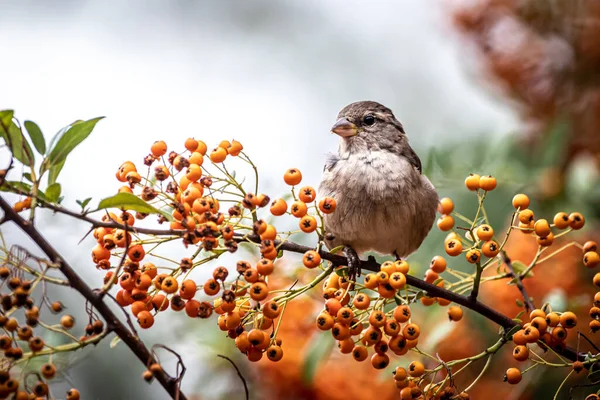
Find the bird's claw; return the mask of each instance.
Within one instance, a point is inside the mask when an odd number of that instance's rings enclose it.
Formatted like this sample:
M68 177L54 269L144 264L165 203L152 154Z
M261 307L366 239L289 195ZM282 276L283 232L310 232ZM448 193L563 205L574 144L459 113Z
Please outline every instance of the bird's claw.
M349 246L344 247L344 252L348 261L349 275L353 281L356 277L361 275L360 266L361 262L356 252Z

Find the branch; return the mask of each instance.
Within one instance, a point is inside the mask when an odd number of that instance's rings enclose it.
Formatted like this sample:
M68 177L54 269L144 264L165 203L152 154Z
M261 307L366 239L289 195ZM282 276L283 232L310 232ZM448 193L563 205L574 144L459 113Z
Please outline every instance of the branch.
M407 284L425 291L432 297L438 297L446 299L470 309L501 326L507 331L521 324L480 302L426 282L411 275L406 275ZM287 241L276 241L275 246L283 250L302 254L314 248ZM336 265L347 265L347 258L343 256L337 255L321 249L319 252L321 258L329 261ZM568 347L559 353L572 361L578 360L583 362L586 357L586 353L580 352ZM360 268L366 270L376 272L380 270L380 265L374 258L370 257L367 261L360 260ZM254 243L260 243L260 238L255 235L237 235L235 240L242 241L248 241Z
M535 309L534 305L523 284L519 274L515 273L512 263L511 259L507 255L506 251L502 250L500 253L500 257L507 266L516 283L517 288L518 288L522 295L527 311L530 312Z
M58 266L60 270L70 283L71 287L78 291L98 312L113 329L115 333L130 349L144 365L148 365L156 361L148 349L140 339L129 331L97 293L89 286L88 286L69 264L60 255L30 222L24 219L14 211L10 205L4 198L0 196L0 207L4 213L4 220L13 222L27 234L46 255L50 260ZM155 375L157 379L166 391L174 398L178 395L180 400L186 400L185 395L179 391L178 384L178 380L171 377L163 371Z

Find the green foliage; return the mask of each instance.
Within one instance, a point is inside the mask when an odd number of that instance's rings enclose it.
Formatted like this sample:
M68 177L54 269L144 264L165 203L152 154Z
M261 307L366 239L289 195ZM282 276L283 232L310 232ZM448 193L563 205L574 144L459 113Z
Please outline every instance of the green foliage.
M60 131L51 142L49 153L42 166L42 171L45 172L45 168L50 168L64 163L69 154L90 135L98 121L99 121L104 117L100 117L85 121L79 121L73 124L65 131Z
M38 125L31 121L25 121L24 124L27 131L28 132L32 142L39 154L44 155L46 152L46 144L41 130Z
M152 206L133 194L123 192L101 200L98 206L97 210L113 208L117 208L134 211L147 214L160 214L172 221L172 216L168 213L158 209Z

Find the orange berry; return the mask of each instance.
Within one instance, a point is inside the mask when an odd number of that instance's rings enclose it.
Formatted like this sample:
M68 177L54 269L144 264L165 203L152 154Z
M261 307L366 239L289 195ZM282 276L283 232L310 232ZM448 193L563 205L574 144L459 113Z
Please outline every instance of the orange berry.
M287 204L284 199L279 198L279 199L274 200L271 204L270 211L272 215L276 216L280 216L286 213L287 209Z
M305 253L303 257L303 262L304 266L311 269L317 267L321 262L321 258L318 252L313 250L310 250Z
M368 321L371 325L376 328L380 328L384 326L387 318L384 312L380 310L374 310L370 313Z
M187 138L184 145L187 150L191 152L194 152L198 147L198 141L193 138Z
M137 262L141 261L145 256L145 251L142 245L134 245L129 248L127 253L129 257L132 261Z
M282 359L283 355L283 351L281 347L276 345L271 345L266 351L267 356L270 361L276 362Z
M199 180L202 176L202 170L200 166L196 164L190 164L186 172L186 173L185 177L191 182L195 182Z
M325 312L322 312L317 318L316 322L317 324L317 328L324 331L329 330L333 327L334 323L334 318L329 314Z
M295 201L291 206L290 210L293 216L299 218L300 218L304 217L307 213L308 209L306 204L302 201Z
M191 279L187 279L183 281L182 280L181 286L179 290L179 295L184 299L191 299L195 296L197 289L197 287L195 281ZM164 284L164 280L162 286L161 284L161 289Z
M491 191L495 189L497 185L497 181L495 177L489 175L487 176L482 176L479 180L479 186L482 190L487 191Z
M316 193L315 189L309 186L305 186L300 189L298 194L299 200L305 203L310 203L314 201L316 197Z
M553 241L554 241L554 237L553 233L549 233L547 236L543 237L537 237L536 240L539 245L543 247L547 247L551 245L552 245Z
M513 350L513 358L518 361L521 362L526 361L529 357L529 351L527 346L523 345L518 345L520 346L516 346Z
M564 327L568 329L574 328L577 324L577 316L572 312L568 311L563 313L560 317L560 324Z
M241 152L243 150L243 146L239 141L233 140L232 139L231 145L227 148L228 154L234 156L238 156Z
M261 240L275 240L277 236L277 231L275 227L273 225L267 224L267 227L263 234L260 235Z
M534 226L534 230L537 236L541 237L545 237L549 235L551 232L550 226L547 220L545 219L540 219L535 222Z
M389 275L390 275L395 272L396 272L396 268L394 262L388 260L388 261L383 262L380 267L380 270L387 273Z
M522 377L521 372L519 369L515 368L509 368L506 372L504 379L504 380L510 384L517 384L521 381Z
M154 157L160 157L166 154L167 150L167 144L163 141L155 141L151 147L151 152Z
M564 229L568 227L569 227L569 215L564 212L559 212L554 216L553 221L554 224L556 228L560 229Z
M365 293L357 293L354 298L352 303L355 308L359 310L367 310L370 304L370 297Z
M492 227L491 226L487 224L483 224L478 227L476 231L476 234L479 239L483 241L487 241L491 239L494 235L494 231Z
M451 239L445 242L445 250L448 255L453 256L458 256L462 251L462 243L460 240L456 239Z
M224 162L228 154L226 150L227 149L225 149L221 147L216 147L218 148L213 149L209 156L210 160L214 163L219 163Z
M263 282L258 281L260 282L257 282L253 283L249 290L249 294L252 299L256 301L260 301L264 300L268 296L269 292L267 285Z
M400 272L406 275L408 274L410 268L408 263L404 260L398 260L394 262L396 272Z
M447 312L450 321L454 321L456 322L461 320L463 316L463 309L457 306L450 306Z
M594 241L588 241L584 243L583 247L583 251L584 253L594 251L592 252L596 252L598 250L598 246L596 242Z
M595 251L589 251L584 254L583 261L583 263L586 267L591 268L593 268L600 264L600 255Z
M286 171L283 178L284 178L285 183L291 186L293 186L297 185L301 182L302 178L302 175L299 169L291 168Z
M420 362L418 361L414 361L409 364L408 370L408 374L412 377L419 377L423 375L425 371L424 365Z
M491 258L495 257L499 252L500 248L499 244L496 241L490 240L486 242L485 242L482 247L482 252L486 257Z
M419 326L414 323L408 323L404 328L402 332L403 336L408 340L413 340L418 338L420 334L420 330Z
M258 261L256 268L258 273L263 276L267 276L271 274L272 273L274 269L274 265L273 261L269 259L264 258Z
M448 231L452 229L454 225L454 219L452 216L448 215L443 215L438 219L437 224L438 229L442 231Z
M364 346L360 345L356 345L352 350L352 355L355 360L360 362L365 360L368 356L368 349Z
M95 264L98 264L100 261L105 260L109 260L111 255L110 251L104 248L102 245L98 244L92 250L92 259Z
M530 200L528 196L524 194L518 194L514 196L512 200L512 204L515 209L518 209L523 210L528 208L530 204Z
M452 200L448 197L443 197L445 198L440 199L438 206L438 211L439 213L449 215L454 209L454 205Z
M386 368L389 364L389 358L390 357L385 354L381 354L375 353L371 358L371 362L372 366L376 369L382 369Z
M398 290L403 288L406 284L406 278L404 274L400 272L393 272L389 277L389 283L391 287L397 290Z
M189 160L190 165L193 165L202 166L202 165L204 161L204 156L200 153L196 151L194 151L190 156L188 162Z
M480 188L479 183L480 179L480 175L476 174L470 174L465 180L465 186L471 191L475 191Z
M365 276L364 283L365 287L369 289L373 290L378 287L377 277L374 273L370 273Z
M307 215L307 216L302 217L299 222L299 226L302 231L306 233L310 233L316 230L317 228L317 222L315 218Z
M319 203L319 207L320 211L324 214L330 214L334 212L337 206L337 204L336 200L330 197L326 197L322 199L321 199Z
M216 295L220 290L220 284L215 279L211 278L205 282L205 283L203 287L204 292L208 295L211 296Z
M411 316L410 306L406 305L398 305L394 310L393 314L393 318L400 323L404 323L408 322Z
M528 224L534 221L534 213L532 210L528 209L524 209L519 212L518 217L519 221L524 224Z
M582 214L578 212L574 212L569 215L569 223L571 228L575 230L579 230L580 229L584 226L585 222L585 220Z
M481 253L479 250L475 249L470 249L472 250L467 251L466 257L468 262L469 262L472 264L478 263L481 257Z
M143 329L147 329L151 327L154 323L154 318L150 312L143 310L145 311L140 311L137 315L137 319L139 324Z

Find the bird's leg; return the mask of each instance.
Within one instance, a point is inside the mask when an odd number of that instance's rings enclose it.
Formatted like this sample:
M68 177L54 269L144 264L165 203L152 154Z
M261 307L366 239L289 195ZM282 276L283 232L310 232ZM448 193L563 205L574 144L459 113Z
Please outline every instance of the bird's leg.
M400 256L398 255L396 251L395 250L393 254L396 258L396 261L398 261L402 260Z
M360 264L360 260L356 252L353 248L349 246L344 246L344 252L348 261L348 265L350 273L349 275L353 281L356 277L361 275Z

